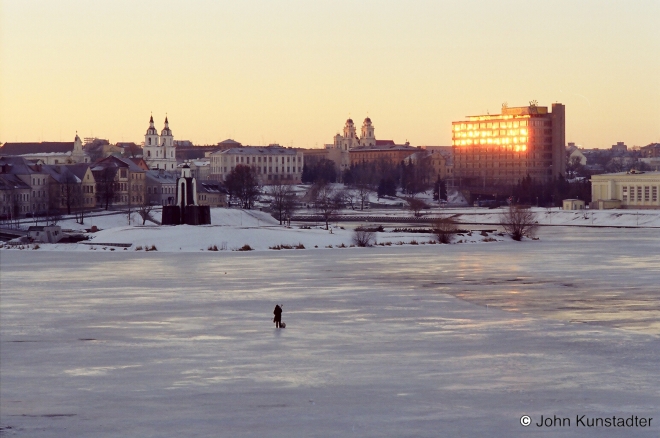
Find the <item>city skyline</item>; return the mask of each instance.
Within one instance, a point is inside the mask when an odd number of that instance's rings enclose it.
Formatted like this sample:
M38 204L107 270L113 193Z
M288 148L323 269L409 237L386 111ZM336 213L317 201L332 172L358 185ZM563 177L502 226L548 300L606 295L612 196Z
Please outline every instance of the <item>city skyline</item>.
M588 147L606 148L620 140L631 146L660 141L660 37L655 21L660 14L660 4L652 1L623 5L591 1L544 4L475 1L466 3L332 2L310 4L292 1L262 2L156 2L100 1L92 3L71 0L54 3L38 0L30 2L4 1L0 7L1 26L0 141L70 141L77 131L81 137L99 136L114 141L142 141L151 113L159 130L167 113L175 139L188 139L197 144L213 144L228 138L254 145L273 143L297 147L320 147L330 142L349 116L359 124L367 116L373 120L376 138L417 145L451 145L451 122L472 115L500 112L501 105L524 106L534 99L543 107L556 102L566 105L566 140Z

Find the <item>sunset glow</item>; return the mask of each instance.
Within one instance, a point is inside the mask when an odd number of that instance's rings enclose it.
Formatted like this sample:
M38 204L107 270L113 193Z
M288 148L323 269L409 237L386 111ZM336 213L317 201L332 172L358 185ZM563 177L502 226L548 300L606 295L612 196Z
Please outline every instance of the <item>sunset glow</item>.
M637 146L660 140L660 41L656 22L660 14L659 1L640 1L631 6L618 3L553 1L549 2L428 2L366 1L304 2L289 0L231 2L227 1L29 0L3 0L0 11L0 141L72 141L75 135L141 142L152 113L160 129L166 114L176 139L188 139L197 144L212 144L231 137L245 144L279 143L286 146L319 147L330 142L348 117L373 119L379 137L417 145L444 145L471 140L479 145L526 144L521 127L478 128L479 136L452 137L451 123L473 113L496 113L503 102L521 106L534 99L547 105L561 101L567 108L566 138L588 147L608 147L618 140Z

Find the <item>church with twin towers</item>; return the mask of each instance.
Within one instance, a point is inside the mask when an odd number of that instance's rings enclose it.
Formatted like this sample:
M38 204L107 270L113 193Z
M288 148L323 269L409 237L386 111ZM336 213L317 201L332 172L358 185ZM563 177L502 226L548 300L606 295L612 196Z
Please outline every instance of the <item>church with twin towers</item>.
M343 132L343 136L338 132L334 138L334 148L343 150L344 152L359 146L376 146L377 142L374 133L374 127L370 118L368 117L364 119L361 131L361 136L358 138L355 125L351 117L346 121Z
M167 115L165 119L164 126L159 135L157 130L154 125L153 115L151 116L148 129L145 135L143 150L143 158L147 165L151 169L162 169L171 172L176 171L177 164L176 155L176 145L175 147L172 131L170 130Z

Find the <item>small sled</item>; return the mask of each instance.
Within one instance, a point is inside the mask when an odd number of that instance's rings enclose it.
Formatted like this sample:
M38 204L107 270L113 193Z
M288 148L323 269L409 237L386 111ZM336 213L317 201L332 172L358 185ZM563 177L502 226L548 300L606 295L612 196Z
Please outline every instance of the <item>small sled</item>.
M283 322L280 323L280 328L285 328L286 326L287 325Z

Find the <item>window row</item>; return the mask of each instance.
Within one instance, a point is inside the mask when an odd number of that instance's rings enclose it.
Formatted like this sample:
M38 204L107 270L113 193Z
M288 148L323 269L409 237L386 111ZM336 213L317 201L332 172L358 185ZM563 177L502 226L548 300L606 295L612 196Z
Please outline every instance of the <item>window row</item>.
M622 200L625 202L641 202L646 201L657 202L658 198L658 186L622 186Z

